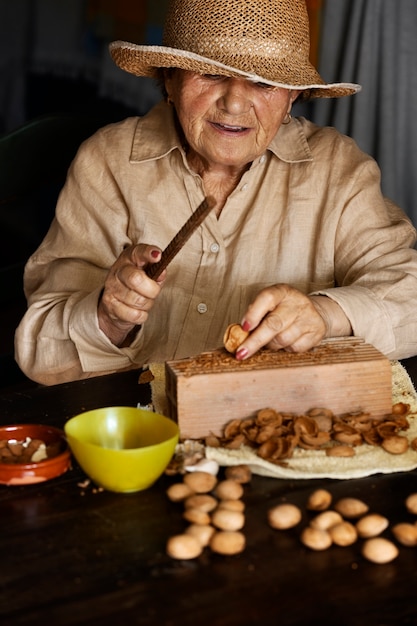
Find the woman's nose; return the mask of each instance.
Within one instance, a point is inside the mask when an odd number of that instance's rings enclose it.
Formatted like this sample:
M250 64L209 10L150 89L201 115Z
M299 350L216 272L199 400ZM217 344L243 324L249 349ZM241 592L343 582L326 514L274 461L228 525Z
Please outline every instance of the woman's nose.
M252 104L251 91L246 80L230 78L224 83L224 90L219 100L219 107L231 114L241 114L246 112L251 108Z

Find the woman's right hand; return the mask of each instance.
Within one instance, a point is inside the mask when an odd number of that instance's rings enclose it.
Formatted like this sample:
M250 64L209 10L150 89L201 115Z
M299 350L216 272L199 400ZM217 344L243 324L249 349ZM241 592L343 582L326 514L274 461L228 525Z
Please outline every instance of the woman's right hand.
M156 282L148 277L144 268L149 264L158 262L161 257L161 251L158 247L142 244L126 247L110 269L106 279L98 306L98 320L99 326L113 344L120 347L127 343L130 333L145 322L159 292L166 275L165 270Z

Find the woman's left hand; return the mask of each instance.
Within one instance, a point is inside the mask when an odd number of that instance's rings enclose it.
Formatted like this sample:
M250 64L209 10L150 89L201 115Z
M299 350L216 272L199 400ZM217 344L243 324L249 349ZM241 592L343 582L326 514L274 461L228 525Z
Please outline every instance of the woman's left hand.
M328 325L316 307L313 299L287 284L279 284L264 289L258 294L253 303L249 306L241 326L251 333L236 352L236 359L242 360L251 356L261 348L266 346L274 350L283 349L294 352L304 352L317 345L327 335Z

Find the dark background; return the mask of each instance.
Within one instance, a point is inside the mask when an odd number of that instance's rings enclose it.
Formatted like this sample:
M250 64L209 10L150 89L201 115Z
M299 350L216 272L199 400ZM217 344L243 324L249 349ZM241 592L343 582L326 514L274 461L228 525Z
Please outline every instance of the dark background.
M128 116L146 113L161 96L152 80L135 77L116 68L108 52L108 44L117 38L152 45L161 43L167 0L9 0L0 0L0 385L10 384L19 373L13 359L14 331L25 309L22 284L24 264L43 237L53 216L58 193L65 181L66 171L81 141L101 126ZM305 107L295 106L294 114L304 114L320 125L329 125L354 138L362 149L374 156L381 168L383 193L403 208L410 218L417 224L417 188L415 184L417 127L414 123L417 106L417 76L415 72L417 3L412 0L308 0L312 39L311 58L327 82L350 81L363 84L363 90L354 97L319 101Z

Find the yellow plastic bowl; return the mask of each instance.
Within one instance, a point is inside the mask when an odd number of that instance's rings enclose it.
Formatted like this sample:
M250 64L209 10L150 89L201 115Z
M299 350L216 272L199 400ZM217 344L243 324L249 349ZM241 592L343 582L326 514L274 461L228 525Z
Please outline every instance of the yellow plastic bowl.
M106 407L81 413L67 421L64 427L68 443L75 458L82 469L96 484L110 491L119 492L133 492L143 490L151 486L163 473L172 457L179 437L178 425L170 419L154 412L130 407Z

